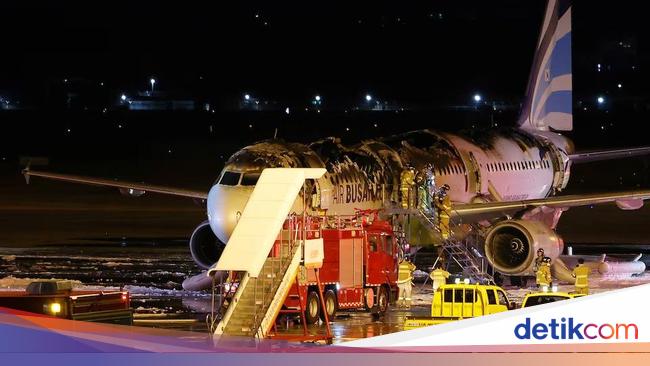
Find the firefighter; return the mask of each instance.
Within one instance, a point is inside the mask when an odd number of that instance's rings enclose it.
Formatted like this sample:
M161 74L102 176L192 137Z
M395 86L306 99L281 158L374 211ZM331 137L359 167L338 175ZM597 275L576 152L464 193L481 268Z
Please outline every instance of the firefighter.
M398 307L402 308L403 307L410 308L411 302L411 294L412 286L413 272L416 268L414 264L409 261L408 258L404 258L400 261L399 266L398 279L397 283L399 291L398 300Z
M450 273L443 269L441 265L439 263L434 270L430 273L430 277L432 280L433 293L435 293L439 287L443 284L445 284L450 275Z
M550 266L551 266L551 259L548 257L543 257L540 265L536 272L536 281L538 288L542 289L545 285L547 288L551 285L552 281Z
M591 271L589 267L584 264L584 258L579 258L578 263L572 273L572 275L575 279L575 293L587 295L589 294L588 281L588 277Z
M438 218L438 226L443 240L449 239L451 232L449 224L450 220L450 213L452 208L450 198L448 192L450 190L450 186L448 184L444 184L440 189L437 194L435 201L436 210Z
M418 194L418 208L422 211L428 215L432 215L432 196L433 198L432 191L435 185L433 172L433 168L431 164L427 164L423 169L419 171L416 177L417 190Z
M403 209L408 209L412 207L414 198L412 193L412 189L415 183L415 172L412 166L408 165L401 173L400 178L401 204Z
M536 272L539 268L544 258L544 249L540 248L537 251L537 256L535 259L533 266L533 271Z

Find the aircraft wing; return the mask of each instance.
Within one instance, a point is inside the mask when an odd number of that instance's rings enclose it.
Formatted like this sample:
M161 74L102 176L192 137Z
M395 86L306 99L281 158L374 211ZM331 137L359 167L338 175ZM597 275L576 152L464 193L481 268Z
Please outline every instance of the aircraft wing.
M650 147L636 147L638 148L616 149L570 154L569 157L572 163L583 163L596 161L616 159L628 157L641 156L650 154Z
M532 209L542 207L561 209L566 209L572 207L591 205L615 202L621 209L637 209L641 207L644 200L650 199L650 190L640 190L634 191L558 196L540 199L504 202L476 203L477 204L457 204L453 206L451 216L457 221L464 222L472 222L506 216L513 216L521 212Z
M36 171L26 168L23 173L28 183L30 177L39 177L49 179L81 184L101 186L118 188L121 192L135 196L139 196L147 192L179 196L203 200L207 198L207 192L201 191L195 191L170 187L140 183L119 181L114 180L65 174Z

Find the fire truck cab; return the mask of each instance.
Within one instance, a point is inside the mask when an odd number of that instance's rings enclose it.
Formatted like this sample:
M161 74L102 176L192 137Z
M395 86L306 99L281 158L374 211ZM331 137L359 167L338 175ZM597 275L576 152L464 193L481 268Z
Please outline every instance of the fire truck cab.
M315 271L300 267L298 279L284 302L284 309L304 310L307 323L314 323L323 318L326 310L329 319L333 318L337 311L368 311L380 315L386 312L389 303L395 299L397 291L396 285L398 260L398 245L390 223L366 215L343 218L339 217L324 217L321 221L321 233L323 240L323 262L319 272L320 282L323 287L324 309L322 309Z

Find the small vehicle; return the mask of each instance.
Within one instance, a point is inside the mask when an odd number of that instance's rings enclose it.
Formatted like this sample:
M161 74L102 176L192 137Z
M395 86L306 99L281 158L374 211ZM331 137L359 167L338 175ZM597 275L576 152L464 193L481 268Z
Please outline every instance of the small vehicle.
M541 291L543 292L537 292L529 293L525 296L521 306L522 308L534 306L553 302L566 300L579 297L587 296L583 294L574 294L570 293L553 291L551 292L545 291L547 292Z
M513 305L509 300L504 290L498 286L475 284L459 283L461 284L445 284L438 288L433 297L431 311L431 317L407 317L405 321L404 330L445 323L458 320L502 312L511 309Z
M63 319L131 325L133 321L133 311L130 306L130 300L129 293L125 291L77 291L72 289L71 281L43 280L30 282L25 291L14 291L0 292L0 307L47 315Z

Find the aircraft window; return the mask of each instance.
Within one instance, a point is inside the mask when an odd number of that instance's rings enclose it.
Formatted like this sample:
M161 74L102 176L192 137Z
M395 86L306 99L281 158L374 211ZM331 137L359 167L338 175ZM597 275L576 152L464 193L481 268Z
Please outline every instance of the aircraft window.
M244 173L244 174L241 180L241 185L246 186L251 186L256 185L257 181L258 181L261 174L262 173L256 172L250 172L248 173Z
M488 299L488 303L493 305L497 304L496 297L494 292L495 291L490 289L486 291Z
M239 182L241 174L241 173L226 171L223 175L219 183L222 185L232 186L236 186Z

